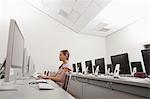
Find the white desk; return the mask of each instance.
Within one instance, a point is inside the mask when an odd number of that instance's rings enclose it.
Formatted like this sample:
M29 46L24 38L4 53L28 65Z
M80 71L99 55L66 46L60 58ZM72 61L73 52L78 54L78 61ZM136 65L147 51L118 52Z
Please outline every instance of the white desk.
M53 81L49 80L48 83L49 83L53 86L54 86L55 89L53 90L39 90L37 86L32 86L28 84L29 80L24 80L22 86L21 84L19 85L20 84L17 85L18 87L17 91L0 91L0 99L76 99L70 95L70 94L65 91L55 83Z
M102 97L102 99L150 99L150 81L148 81L144 79L137 78L131 77L121 77L118 79L116 79L111 76L104 76L102 75L97 77L92 75L85 75L73 74L71 79L69 85L68 89L73 95L82 99L101 99L98 97ZM76 87L77 86L79 87Z

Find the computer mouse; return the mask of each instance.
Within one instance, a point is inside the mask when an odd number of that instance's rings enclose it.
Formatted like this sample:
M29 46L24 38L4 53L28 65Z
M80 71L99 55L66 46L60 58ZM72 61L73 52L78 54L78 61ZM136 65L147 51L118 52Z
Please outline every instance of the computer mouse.
M149 78L145 78L145 80L150 80Z
M150 78L146 78L144 79L148 82L150 82Z

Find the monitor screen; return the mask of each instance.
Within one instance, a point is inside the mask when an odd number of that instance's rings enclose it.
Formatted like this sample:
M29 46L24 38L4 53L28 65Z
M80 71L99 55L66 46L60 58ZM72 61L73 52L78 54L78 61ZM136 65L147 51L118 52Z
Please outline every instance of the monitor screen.
M141 62L131 62L132 72L133 70L133 68L136 67L137 68L137 72L143 72L142 66Z
M82 73L82 65L80 61L78 64L77 62L78 73Z
M141 51L142 53L143 60L145 68L147 75L150 75L150 49L145 49L147 50L143 50Z
M99 73L101 73L105 74L105 62L104 58L99 58L101 59L96 59L95 62L95 67L99 66Z
M73 72L76 72L76 64L72 64L73 70Z
M120 74L131 74L129 62L128 54L126 52L125 54L115 55L116 56L111 56L111 61L113 66L114 66L115 68L116 64L120 64Z
M92 73L92 61L90 59L89 61L85 61L86 68L88 68L88 71L86 72L91 73Z

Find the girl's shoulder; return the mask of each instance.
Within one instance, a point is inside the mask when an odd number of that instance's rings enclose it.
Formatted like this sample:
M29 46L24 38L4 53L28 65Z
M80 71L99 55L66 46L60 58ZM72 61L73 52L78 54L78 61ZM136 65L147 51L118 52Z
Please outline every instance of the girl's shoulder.
M66 68L72 70L72 66L68 63L67 64L63 64L63 66L61 67Z

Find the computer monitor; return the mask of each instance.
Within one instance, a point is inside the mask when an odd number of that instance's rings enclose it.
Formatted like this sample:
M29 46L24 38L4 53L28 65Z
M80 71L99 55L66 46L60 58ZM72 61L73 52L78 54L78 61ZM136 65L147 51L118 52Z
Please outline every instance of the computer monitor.
M99 73L105 74L105 62L104 58L98 58L100 59L95 59L95 67L99 66Z
M133 70L133 68L136 67L137 68L137 72L143 72L142 65L140 61L136 62L131 62L132 72Z
M141 51L142 53L143 60L146 72L147 75L150 75L150 49L145 49L147 50L143 50Z
M110 73L113 73L114 72L114 68L112 64L107 64L107 71L110 67Z
M5 59L3 63L2 65L1 63L0 70L0 79L3 79L5 75L5 71L6 59Z
M78 73L82 73L82 63L80 62L77 63Z
M116 64L120 64L120 74L131 74L129 62L128 53L123 53L125 54L114 55L116 56L111 56L111 61L113 66L114 66L115 68Z
M85 63L87 70L88 73L93 73L92 65L92 61L90 59L89 61L85 61Z
M24 54L23 58L24 62L23 60L23 76L27 76L26 75L28 72L28 64L29 66L28 62L29 58L27 49L25 47L24 49L24 53L23 56Z
M28 62L29 65L28 70L29 76L33 75L33 74L35 71L35 66L33 60L31 56L29 56L29 64Z
M8 38L7 53L6 59L5 72L5 76L4 81L7 82L11 80L13 80L17 78L16 76L21 75L22 71L23 62L23 58L24 44L24 38L15 20L11 19L10 21L9 34Z
M76 64L72 64L73 70L73 72L76 72Z

